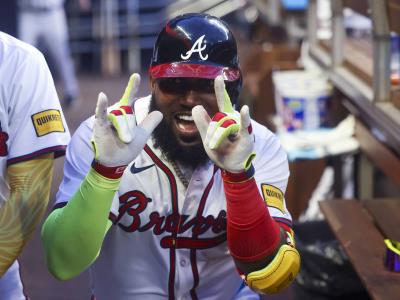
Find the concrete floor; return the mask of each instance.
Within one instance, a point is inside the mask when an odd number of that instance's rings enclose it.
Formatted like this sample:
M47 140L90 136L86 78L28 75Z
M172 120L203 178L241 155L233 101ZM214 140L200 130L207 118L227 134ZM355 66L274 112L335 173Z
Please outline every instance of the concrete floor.
M63 282L57 280L48 272L44 262L43 251L40 239L40 230L41 226L38 226L33 238L28 244L24 250L20 259L21 265L21 271L27 295L33 300L86 300L90 299L90 295L89 276L86 272L71 280ZM80 76L79 80L81 91L81 98L77 104L70 108L64 111L71 133L73 133L82 121L94 113L98 92L102 91L107 94L110 103L118 100L124 89L129 75L112 78L104 78L89 76ZM56 161L49 208L50 211L59 184L62 178L63 158L61 158ZM265 298L273 300L288 300L292 299L292 291L289 289L280 295ZM149 89L147 80L143 77L139 97L147 94Z

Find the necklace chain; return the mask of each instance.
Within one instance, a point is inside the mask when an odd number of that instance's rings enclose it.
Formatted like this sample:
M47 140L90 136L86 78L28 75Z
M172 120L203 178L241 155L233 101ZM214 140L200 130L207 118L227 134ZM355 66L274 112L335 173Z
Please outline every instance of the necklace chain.
M189 183L189 182L182 172L178 165L173 161L170 161L171 164L173 168L179 179L185 187L187 190Z

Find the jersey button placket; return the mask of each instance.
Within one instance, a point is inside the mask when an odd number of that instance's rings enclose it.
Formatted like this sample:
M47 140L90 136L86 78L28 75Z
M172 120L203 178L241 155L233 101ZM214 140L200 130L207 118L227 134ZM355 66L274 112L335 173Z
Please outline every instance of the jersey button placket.
M180 265L181 267L185 267L187 265L187 261L185 259L181 259L180 261Z

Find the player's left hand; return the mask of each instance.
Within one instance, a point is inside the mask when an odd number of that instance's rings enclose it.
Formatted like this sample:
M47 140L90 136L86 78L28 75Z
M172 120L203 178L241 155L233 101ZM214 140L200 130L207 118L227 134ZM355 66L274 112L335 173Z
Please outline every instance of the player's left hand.
M219 111L211 118L201 104L192 109L192 116L201 136L205 149L210 159L221 168L229 172L238 173L245 171L251 166L251 161L255 158L255 153L253 152L254 140L248 106L244 105L239 113L234 110L227 92L225 88L225 84L222 76L218 76L214 81L214 85Z

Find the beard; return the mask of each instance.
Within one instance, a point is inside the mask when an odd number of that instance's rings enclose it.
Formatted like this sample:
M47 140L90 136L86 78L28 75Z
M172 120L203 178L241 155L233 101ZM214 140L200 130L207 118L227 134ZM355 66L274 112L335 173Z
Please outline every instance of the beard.
M164 117L160 123L153 132L152 136L155 148L161 149L160 150L167 160L177 162L185 166L188 166L194 168L209 161L208 155L207 154L202 143L201 142L197 144L189 146L184 146L180 144L171 128L172 125L168 123L167 119ZM149 110L151 112L159 109L156 103L154 92L151 99Z

